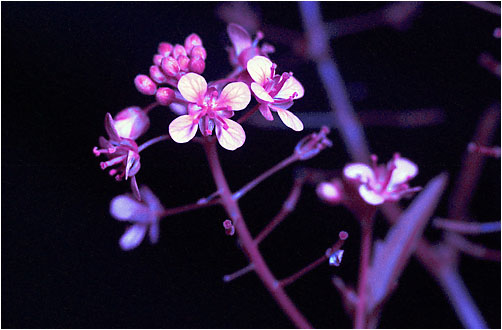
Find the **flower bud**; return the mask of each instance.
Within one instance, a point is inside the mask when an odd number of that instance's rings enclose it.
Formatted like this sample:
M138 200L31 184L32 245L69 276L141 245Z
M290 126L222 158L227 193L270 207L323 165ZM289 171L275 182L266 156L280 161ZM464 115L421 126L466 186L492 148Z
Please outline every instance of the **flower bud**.
M150 76L154 82L159 83L159 84L162 83L166 82L166 78L164 74L163 74L158 66L154 65L153 64L150 68L149 73L150 71Z
M140 136L148 130L150 122L147 114L140 108L136 106L131 106L120 111L115 117L113 121L115 129L120 137L134 140Z
M174 77L179 73L180 69L179 65L176 59L172 57L167 57L162 60L161 66L164 73L169 76Z
M165 57L159 54L155 54L153 57L153 63L158 66L160 66L163 58Z
M198 57L196 58L192 58L190 61L189 66L189 70L198 74L202 74L204 72L205 66L205 62L203 58Z
M187 53L185 49L182 45L176 44L174 47L174 48L171 55L175 58L177 59L178 57L182 55L187 56Z
M162 87L157 90L156 97L157 102L161 105L166 106L170 104L171 104L175 97L175 92L171 89L166 87Z
M165 42L161 42L158 47L158 52L161 56L166 57L168 57L171 53L173 51L173 47L172 44Z
M144 75L137 75L134 81L136 87L140 93L147 95L154 95L156 91L157 86L156 85L148 76Z
M196 46L200 46L202 45L202 41L200 37L197 34L193 33L192 34L188 36L185 40L184 46L187 52L190 53L193 47L194 48Z
M177 60L181 71L188 71L189 64L190 60L187 56L180 55Z
M235 232L235 228L231 220L228 219L223 222L223 226L225 230L225 234L229 236L233 236Z
M196 46L191 50L190 55L193 58L200 57L205 60L207 56L207 54L205 48L201 46Z
M319 198L325 202L329 204L334 205L341 203L343 199L343 186L339 180L334 180L330 182L321 182L316 188L316 192Z

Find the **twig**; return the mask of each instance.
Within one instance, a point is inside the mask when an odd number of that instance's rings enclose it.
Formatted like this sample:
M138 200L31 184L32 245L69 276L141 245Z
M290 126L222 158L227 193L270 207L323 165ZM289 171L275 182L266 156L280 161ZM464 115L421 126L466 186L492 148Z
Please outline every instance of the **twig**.
M462 234L480 234L497 232L501 231L501 221L493 222L487 222L483 223L462 221L440 218L435 218L433 221L433 226L439 229L442 229Z
M225 282L229 282L248 273L253 270L254 270L254 266L253 264L249 264L249 265L231 274L224 275L223 277L223 281Z
M448 235L447 242L459 250L467 254L475 257L481 259L500 262L501 256L501 252L499 251L490 249L478 244L473 243L468 240L460 235L457 234L453 235Z
M165 217L190 211L215 205L220 203L220 199L215 199L217 200L212 200L205 203L198 203L200 202L185 205L173 208L167 209L163 212L158 215L161 217Z

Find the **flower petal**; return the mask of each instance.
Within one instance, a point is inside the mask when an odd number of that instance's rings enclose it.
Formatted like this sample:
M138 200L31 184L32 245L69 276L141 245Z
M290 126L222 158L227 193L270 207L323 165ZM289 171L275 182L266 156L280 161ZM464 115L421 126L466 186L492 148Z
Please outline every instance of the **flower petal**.
M156 221L150 225L149 230L149 235L150 241L152 244L156 244L158 242L159 236L159 225L158 221Z
M263 103L266 102L270 103L274 102L273 98L270 96L262 86L254 82L252 83L251 84L251 89L257 98L259 102Z
M135 224L127 229L120 239L119 243L122 249L127 251L135 248L141 243L144 238L147 229L147 225L141 224Z
M205 79L201 75L191 72L181 77L178 83L178 88L182 96L189 102L196 103L204 97L207 90L207 83Z
M288 110L283 109L278 107L270 106L271 108L277 112L280 118L285 125L290 128L296 131L302 131L304 127L303 123L301 121L298 117Z
M220 118L225 122L228 127L227 129L223 128L221 123L216 124L216 135L221 146L226 149L232 151L240 147L244 144L246 138L245 133L241 125L234 121L230 119Z
M237 57L238 57L241 52L245 49L251 47L252 43L251 37L246 30L239 25L232 23L230 23L227 28L227 32L234 47Z
M162 212L164 209L158 198L155 195L147 186L142 186L141 189L141 194L148 207L153 213L158 212Z
M120 138L115 127L115 123L110 113L107 113L105 117L105 129L111 141L120 141Z
M195 136L197 131L198 123L194 123L192 116L188 115L182 115L171 122L169 126L169 133L171 137L175 142L180 143L185 143L191 140Z
M268 104L264 103L265 104L260 104L259 108L260 112L266 120L273 121L274 118L273 117Z
M393 171L390 181L387 188L393 189L394 186L408 181L415 177L418 173L418 168L416 164L405 158L398 157L392 161L396 167Z
M361 182L374 182L375 180L375 175L373 171L368 165L361 163L353 163L346 166L345 167L343 173L346 178L360 181Z
M279 99L289 99L296 92L296 96L292 99L298 99L304 96L304 89L300 82L295 78L292 75L291 77L287 79L280 91L276 94L274 98Z
M232 111L233 110L235 111L245 109L249 103L251 99L251 93L248 86L242 82L235 82L227 85L222 91L217 102L218 106L230 106Z
M263 85L266 83L268 78L272 78L273 72L272 68L273 64L269 59L263 56L256 56L247 62L247 70L249 74L256 83Z
M150 215L150 210L143 204L130 197L130 195L120 195L111 200L110 206L110 212L112 216L116 219L120 221L143 222L148 222Z
M369 204L374 205L378 205L382 204L385 200L382 196L376 193L372 190L369 190L366 185L361 185L359 188L359 193L362 198Z
M179 103L171 103L169 106L169 107L175 114L180 115L184 115L188 113L187 108L187 106Z

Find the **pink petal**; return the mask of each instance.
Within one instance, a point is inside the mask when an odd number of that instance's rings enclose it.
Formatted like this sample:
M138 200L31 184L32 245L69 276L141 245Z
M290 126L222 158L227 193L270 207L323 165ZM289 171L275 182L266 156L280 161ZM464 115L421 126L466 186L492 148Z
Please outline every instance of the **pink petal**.
M151 212L145 205L130 197L130 195L121 195L116 197L111 201L110 206L110 212L112 216L116 219L120 221L143 222L147 222L150 220Z
M273 117L269 107L268 104L264 103L266 104L260 104L259 109L261 113L266 120L273 121L274 118Z
M267 58L263 56L256 56L247 62L247 70L249 74L257 84L264 85L267 81L267 79L272 78L272 69L273 63Z
M280 91L276 94L274 98L279 99L289 99L294 93L298 94L294 97L294 99L298 99L304 96L304 89L300 82L295 78L291 76L291 77L287 79Z
M393 172L388 186L391 190L393 186L394 186L408 181L415 177L418 173L418 168L416 164L405 158L400 157L392 161L396 167Z
M122 110L115 116L114 122L114 126L119 136L123 138L127 138L135 140L137 138L147 131L150 123L148 115L143 112L141 108L133 106Z
M232 151L240 147L244 144L246 138L245 133L241 125L234 121L230 119L226 119L222 118L224 122L229 126L225 130L219 122L216 126L216 135L221 146L226 149Z
M135 224L127 229L121 238L119 242L122 249L127 251L135 248L141 243L144 238L147 229L147 225L141 224Z
M382 204L385 200L382 196L376 193L372 190L369 190L366 185L361 185L359 188L359 193L362 198L369 204L374 205L378 205Z
M257 98L259 102L264 103L266 102L271 103L274 101L272 97L266 91L262 86L254 82L252 83L251 84L251 89Z
M180 143L185 143L191 140L195 136L197 131L198 123L194 123L192 116L188 115L182 115L177 118L170 123L169 128L169 133L171 137L175 142Z
M115 123L110 113L107 113L105 117L105 129L110 139L111 140L115 141L119 141L121 139L120 138L115 127Z
M249 35L247 31L237 24L232 23L228 25L227 30L228 34L233 45L237 56L238 57L241 52L245 49L251 47L252 43L251 37Z
M217 102L218 106L230 106L232 111L233 110L235 111L245 109L249 103L251 99L251 93L248 87L245 83L241 82L235 82L229 84L223 89Z
M301 121L298 117L288 110L283 109L278 107L270 106L273 110L277 112L280 118L285 125L290 128L296 131L302 131L304 127L302 122Z
M188 73L181 77L178 83L178 89L184 98L188 101L193 103L197 103L198 101L203 99L207 90L207 85L206 81L203 77L198 74L194 73Z
M187 106L180 103L171 103L169 106L172 111L178 115L184 115L188 113L187 108Z
M357 180L361 182L374 182L375 180L375 176L373 171L370 167L365 164L359 163L355 163L351 164L348 164L344 169L344 176L349 179Z

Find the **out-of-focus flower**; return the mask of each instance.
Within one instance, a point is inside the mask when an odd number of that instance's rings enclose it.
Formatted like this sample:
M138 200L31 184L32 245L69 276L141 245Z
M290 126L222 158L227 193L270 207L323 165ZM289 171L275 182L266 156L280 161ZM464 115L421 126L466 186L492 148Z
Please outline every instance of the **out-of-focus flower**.
M131 106L120 111L111 122L120 137L134 140L136 139L147 131L150 123L148 115L139 107L135 106Z
M287 110L293 105L293 101L304 96L304 89L300 82L293 77L291 73L284 73L281 75L276 75L275 72L276 65L267 58L263 56L256 56L247 62L247 69L249 74L254 81L251 84L251 89L260 105L259 109L262 115L268 120L273 120L271 110L276 111L284 124L295 131L299 131L303 130L303 122L291 112Z
M258 55L267 56L267 54L275 51L274 47L268 44L265 44L258 48L258 43L263 37L263 32L258 32L255 40L252 40L249 34L244 28L237 24L232 23L228 25L227 30L229 37L232 43L233 47L228 49L231 64L235 66L239 66L245 70L249 60Z
M329 256L329 265L338 267L341 264L344 252L344 250L338 250Z
M396 153L393 158L385 165L377 165L377 156L372 156L373 163L371 167L365 164L359 163L355 163L345 166L344 171L344 175L348 180L358 184L358 191L363 200L372 205L379 205L385 202L393 202L397 201L401 198L422 189L418 187L414 188L409 187L408 182L418 174L418 168L416 164Z
M340 204L344 198L344 194L343 185L339 179L335 179L331 181L324 181L318 184L316 188L316 192L319 198L323 201L329 204L334 205Z
M233 111L243 110L250 102L251 94L247 85L241 82L236 82L228 84L220 93L213 87L208 88L206 80L200 75L193 73L188 73L179 80L178 88L182 96L189 102L188 109L188 114L180 116L169 124L169 131L170 135L175 142L182 143L190 141L195 135L198 127L203 135L207 136L212 134L213 129L215 129L217 138L221 146L229 150L234 150L242 146L245 140L245 133L241 125L229 118L233 116Z
M125 178L126 180L131 177L131 188L135 196L139 200L141 200L141 196L137 184L135 176L138 172L140 168L140 157L137 144L131 138L124 138L120 136L114 124L114 120L108 112L105 118L105 128L109 137L109 139L102 137L99 138L99 142L100 148L96 147L93 148L93 153L97 156L104 154L108 157L108 161L100 163L100 166L103 170L112 166L117 166L108 172L112 177L113 175L118 182Z
M159 224L160 216L164 209L157 197L152 192L148 187L142 185L141 191L144 201L140 202L135 199L129 194L120 195L114 198L110 204L110 213L116 220L132 222L134 224L128 228L120 239L119 244L123 250L130 250L136 248L143 240L148 230L150 241L153 245L158 242L159 234Z

